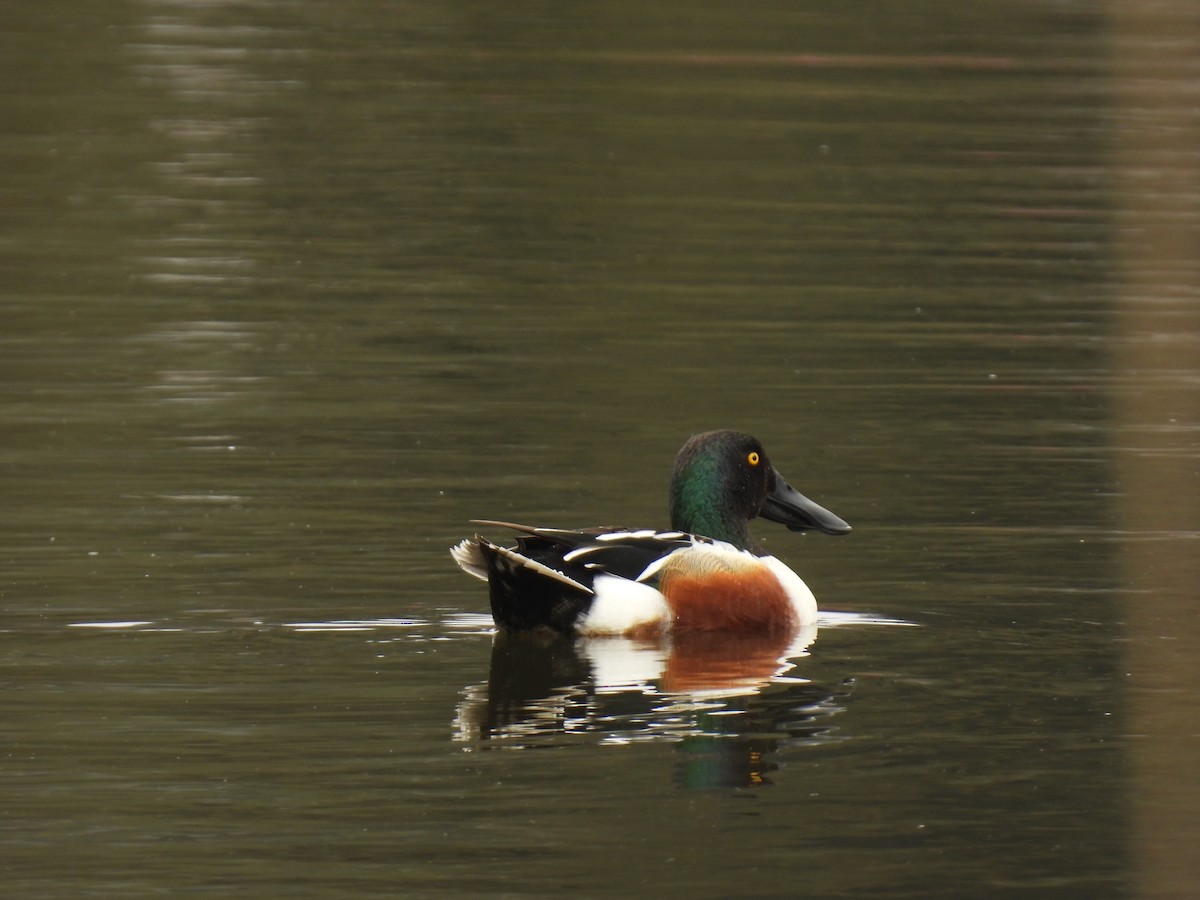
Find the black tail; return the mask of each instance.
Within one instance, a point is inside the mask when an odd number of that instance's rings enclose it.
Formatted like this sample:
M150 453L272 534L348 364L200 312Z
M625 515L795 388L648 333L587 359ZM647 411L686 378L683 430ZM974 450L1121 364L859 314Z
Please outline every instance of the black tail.
M498 628L512 630L528 630L547 628L565 634L572 634L578 621L590 609L594 596L587 585L519 551L502 548L480 538L479 547L487 563L490 602L493 617Z

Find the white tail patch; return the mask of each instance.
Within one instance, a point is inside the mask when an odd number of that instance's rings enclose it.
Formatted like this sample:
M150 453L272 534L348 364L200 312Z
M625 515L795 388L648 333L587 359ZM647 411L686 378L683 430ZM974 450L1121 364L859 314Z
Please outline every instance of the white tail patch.
M465 539L450 549L450 553L457 564L467 573L484 581L488 580L486 562L477 540L473 539Z
M623 635L639 627L658 625L668 629L672 614L662 594L650 586L613 575L601 574L595 577L595 599L585 617L579 622L577 629L581 635Z

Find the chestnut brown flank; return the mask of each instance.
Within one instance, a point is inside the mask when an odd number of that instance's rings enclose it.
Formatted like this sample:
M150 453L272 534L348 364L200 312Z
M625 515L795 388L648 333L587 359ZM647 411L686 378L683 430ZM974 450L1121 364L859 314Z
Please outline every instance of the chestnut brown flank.
M701 573L697 577L675 570L664 571L659 586L671 610L675 629L700 631L769 632L794 629L797 623L794 606L779 582L769 570L756 567L752 569Z

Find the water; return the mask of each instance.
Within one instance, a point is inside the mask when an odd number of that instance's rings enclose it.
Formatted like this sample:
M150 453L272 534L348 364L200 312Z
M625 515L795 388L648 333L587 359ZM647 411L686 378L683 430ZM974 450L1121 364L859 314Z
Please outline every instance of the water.
M1186 896L1196 881L1196 552L1200 515L1195 15L1180 6L1058 4L897 7L549 6L204 3L36 4L15 0L2 33L0 406L2 663L5 687L0 868L11 896L134 896L166 892L308 896L661 896ZM824 611L817 630L791 649L727 641L656 649L492 637L482 585L456 571L446 551L482 517L562 525L663 525L669 463L688 434L719 426L755 432L790 482L855 525L847 538L792 534L763 522L755 532L807 579Z

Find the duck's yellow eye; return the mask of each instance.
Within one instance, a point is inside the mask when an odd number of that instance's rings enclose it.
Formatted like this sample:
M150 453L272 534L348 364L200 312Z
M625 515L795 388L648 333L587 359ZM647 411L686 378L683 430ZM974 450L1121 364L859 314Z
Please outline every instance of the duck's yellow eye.
M760 458L759 454L755 451L751 451L748 455L747 459L750 465L755 466L759 465Z

